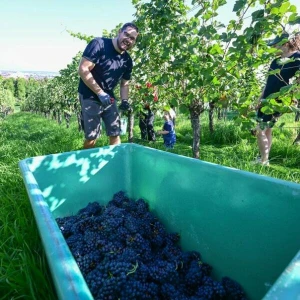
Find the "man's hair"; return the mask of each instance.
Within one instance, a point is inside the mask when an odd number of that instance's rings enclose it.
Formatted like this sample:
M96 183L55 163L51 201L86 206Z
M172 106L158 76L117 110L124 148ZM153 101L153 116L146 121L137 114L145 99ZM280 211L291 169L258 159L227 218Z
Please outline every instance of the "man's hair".
M138 28L134 23L128 22L129 23L125 23L121 28L121 31L124 31L127 27L131 27L135 29L138 34L139 30Z
M300 51L300 32L298 32L294 34L293 38L289 40L288 45L289 49L293 51L297 50Z

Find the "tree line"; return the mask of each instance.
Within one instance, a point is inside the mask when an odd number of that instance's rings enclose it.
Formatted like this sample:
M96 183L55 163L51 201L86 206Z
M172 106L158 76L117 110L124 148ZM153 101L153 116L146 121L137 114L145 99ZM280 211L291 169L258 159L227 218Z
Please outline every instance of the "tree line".
M16 106L21 106L32 93L34 93L43 82L47 82L47 79L40 80L30 77L28 79L22 78L11 78L13 77L6 78L0 75L0 113L4 115L4 116L10 113L14 112Z

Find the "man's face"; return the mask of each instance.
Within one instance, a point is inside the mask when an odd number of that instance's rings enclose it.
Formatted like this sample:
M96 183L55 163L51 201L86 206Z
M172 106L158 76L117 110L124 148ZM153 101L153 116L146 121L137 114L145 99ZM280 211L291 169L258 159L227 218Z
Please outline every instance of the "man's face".
M136 41L138 34L136 30L134 28L130 27L126 27L122 32L120 29L117 40L118 46L120 50L124 51L132 49L136 42Z

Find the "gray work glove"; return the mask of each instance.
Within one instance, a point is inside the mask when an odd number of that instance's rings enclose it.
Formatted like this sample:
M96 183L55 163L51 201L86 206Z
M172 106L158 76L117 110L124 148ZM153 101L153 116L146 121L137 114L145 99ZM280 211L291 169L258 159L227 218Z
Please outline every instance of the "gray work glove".
M131 111L132 109L127 99L123 99L121 102L120 106L119 107L120 110L125 111Z
M105 108L109 106L113 103L114 103L114 98L111 97L111 96L104 92L101 92L101 93L97 95L99 100L100 101L103 108Z

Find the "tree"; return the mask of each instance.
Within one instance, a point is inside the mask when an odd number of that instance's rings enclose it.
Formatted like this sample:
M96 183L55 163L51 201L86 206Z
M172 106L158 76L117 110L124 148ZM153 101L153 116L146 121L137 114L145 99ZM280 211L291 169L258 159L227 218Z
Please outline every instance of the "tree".
M25 100L26 96L26 80L23 78L17 78L15 82L15 96L17 100L17 101L21 101Z
M26 91L26 97L27 97L33 92L37 90L39 86L39 80L34 79L36 78L31 77L26 81L25 85Z
M258 97L260 88L254 80L248 80L249 74L255 74L259 67L267 63L272 55L272 50L266 47L266 43L262 38L278 32L282 31L282 24L299 21L295 11L295 7L287 1L274 1L236 0L233 10L236 14L236 20L231 20L227 27L215 19L219 12L220 7L227 2L223 0L202 1L193 1L192 4L198 3L200 8L196 15L188 19L187 15L188 9L181 1L172 1L154 0L147 2L139 0L133 1L137 11L135 15L137 24L141 29L141 38L134 53L136 64L134 75L136 79L150 80L162 90L167 99L169 95L176 95L178 105L182 112L189 112L193 133L193 152L195 159L200 157L200 115L204 110L204 102L214 102L220 98L226 86L237 90L237 95L232 104L241 114L236 121L240 124L250 127L253 123L254 103ZM244 21L249 8L259 5L259 9L253 12L251 24L243 30ZM282 104L282 109L286 109L287 102ZM238 91L241 86L242 90Z
M14 96L15 92L15 80L12 78L8 78L4 80L3 85L4 83L4 87L7 91L8 89Z
M5 88L4 89L5 82L6 81L1 78L0 79L0 111L5 117L8 113L13 112L15 103L15 99L13 93L9 90Z

